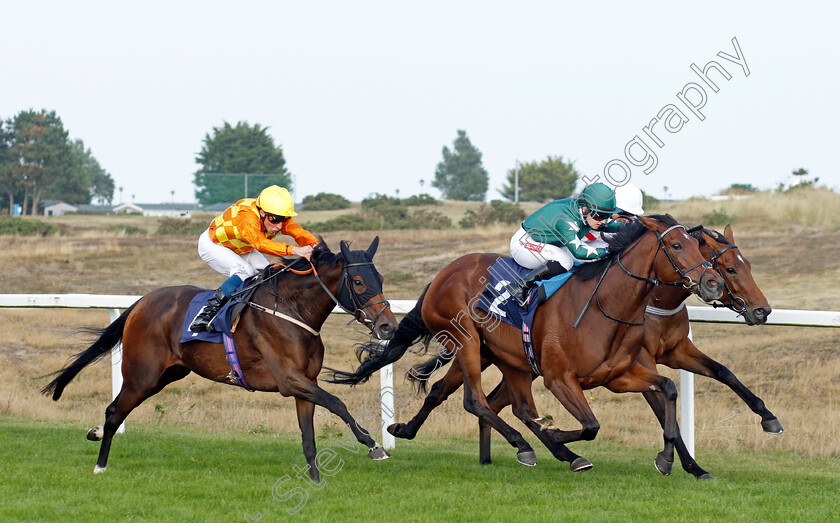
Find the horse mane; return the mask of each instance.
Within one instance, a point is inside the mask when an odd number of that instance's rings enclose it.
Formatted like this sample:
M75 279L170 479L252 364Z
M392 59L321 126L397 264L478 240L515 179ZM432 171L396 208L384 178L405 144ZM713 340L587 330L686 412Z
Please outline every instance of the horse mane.
M650 231L640 221L634 220L629 223L622 229L611 237L607 237L605 240L609 246L609 256L594 262L584 263L573 268L574 276L583 281L590 280L601 274L609 264L615 261L623 252L637 241L645 232ZM675 219L669 215L649 215L648 217L662 222L669 226L678 225Z
M702 228L698 230L691 233L694 238L697 239L701 246L707 243L703 235L707 235L719 243L725 245L729 245L730 243L725 237L725 236L718 231L710 229Z

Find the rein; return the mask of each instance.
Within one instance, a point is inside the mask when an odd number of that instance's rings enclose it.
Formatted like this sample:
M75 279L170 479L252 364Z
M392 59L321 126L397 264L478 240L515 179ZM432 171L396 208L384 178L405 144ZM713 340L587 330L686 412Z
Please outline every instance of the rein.
M712 263L705 260L685 270L680 269L672 257L663 241L664 236L673 230L679 228L686 230L683 225L678 224L667 228L663 233L656 235L659 245L656 250L662 249L675 270L681 276L681 281L677 282L664 282L658 279L657 275L655 279L639 276L634 274L625 267L621 262L621 253L616 258L617 265L621 268L624 273L633 278L655 286L665 285L672 286L683 285L688 291L699 285L689 277L687 277L687 273L701 266L704 268L700 278L702 281L702 276L707 270L712 268ZM597 282L592 294L584 306L572 327L577 328L583 316L591 303L593 296L601 313L607 318L622 324L634 326L641 326L645 324L644 317L641 322L632 322L613 317L604 310L600 302L598 291L601 283L612 264L612 260L610 260ZM684 284L687 278L689 285Z
M348 286L350 279L347 269L354 266L373 266L373 262L355 263L346 263L342 265L337 294L342 295L344 290L348 291L351 304L354 310L349 310L329 289L323 281L311 261L307 260L311 266L306 270L296 270L291 268L303 258L299 258L287 266L277 262L271 266L283 268L239 291L234 295L240 295L251 289L275 278L282 273L288 271L298 275L314 274L316 280L327 294L338 307L345 312L354 316L355 320L363 324L375 324L379 317L385 310L391 308L388 300L381 300L371 303L362 304L355 293ZM275 316L295 324L308 331L314 336L319 336L320 332L314 329L301 320L277 311L275 299L275 308L273 309L251 302L247 304L255 309ZM373 320L369 319L364 309L382 303L386 304L376 315Z

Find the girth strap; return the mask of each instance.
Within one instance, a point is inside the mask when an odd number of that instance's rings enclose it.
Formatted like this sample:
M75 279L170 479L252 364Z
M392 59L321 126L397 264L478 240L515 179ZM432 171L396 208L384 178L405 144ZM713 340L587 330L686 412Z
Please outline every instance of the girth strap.
M223 342L225 349L225 353L231 368L230 378L242 387L250 392L254 392L247 383L238 360L234 343L232 337L225 333L223 335Z
M685 307L685 302L681 302L679 306L673 309L664 309L656 307L651 305L647 305L645 311L648 315L649 314L656 316L665 317L672 316L683 310Z

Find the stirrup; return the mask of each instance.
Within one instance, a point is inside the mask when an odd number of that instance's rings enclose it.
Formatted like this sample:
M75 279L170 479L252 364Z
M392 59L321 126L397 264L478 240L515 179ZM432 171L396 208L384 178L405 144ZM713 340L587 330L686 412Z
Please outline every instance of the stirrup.
M516 283L512 283L505 287L509 294L511 299L517 302L523 308L527 306L532 286L525 283L518 284Z

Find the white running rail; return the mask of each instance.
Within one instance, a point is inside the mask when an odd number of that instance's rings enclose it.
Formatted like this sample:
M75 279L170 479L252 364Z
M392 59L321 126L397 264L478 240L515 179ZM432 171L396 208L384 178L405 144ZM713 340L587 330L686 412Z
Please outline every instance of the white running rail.
M0 308L93 308L108 309L111 322L120 315L119 310L127 308L142 296L77 294L0 294ZM811 327L840 327L840 311L823 311L774 309L766 325L804 326ZM680 370L680 411L681 434L690 453L693 457L695 448L693 373ZM395 411L393 387L393 366L389 365L380 371L380 387L382 430L382 444L387 450L395 447L395 439L386 429L390 424L395 423ZM691 322L742 323L744 319L728 309L699 306L687 306ZM116 397L122 385L121 362L121 344L112 349L112 397ZM417 301L411 300L390 300L391 308L395 314L404 314L412 310ZM118 431L123 433L126 427L123 423ZM340 309L333 312L343 314Z

